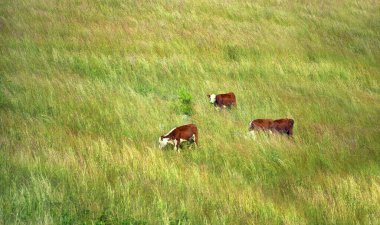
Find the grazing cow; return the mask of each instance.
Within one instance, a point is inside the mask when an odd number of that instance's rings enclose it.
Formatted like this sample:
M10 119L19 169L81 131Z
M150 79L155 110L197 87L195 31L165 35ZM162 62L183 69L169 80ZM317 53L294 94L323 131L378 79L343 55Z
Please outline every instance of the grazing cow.
M293 119L280 119L276 120L268 119L255 119L257 120L252 120L249 125L249 131L255 131L253 130L260 131L265 131L276 132L282 134L287 134L289 137L293 135L293 131L294 121Z
M168 143L173 144L175 149L179 152L179 147L182 142L187 141L193 141L197 147L198 145L198 135L197 126L193 124L188 124L182 126L176 127L174 128L165 135L161 136L159 139L159 148L161 149L165 147Z
M220 107L218 108L226 107L230 108L232 106L237 106L235 94L232 92L228 93L222 94L215 94L207 95L210 100L211 105L212 104L214 104L215 107Z

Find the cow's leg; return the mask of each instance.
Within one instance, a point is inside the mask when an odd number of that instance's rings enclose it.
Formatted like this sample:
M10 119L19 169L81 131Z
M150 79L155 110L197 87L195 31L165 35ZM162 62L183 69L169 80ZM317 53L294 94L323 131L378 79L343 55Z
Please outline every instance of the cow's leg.
M173 142L174 144L174 150L177 151L177 142L174 138Z
M199 139L198 141L199 137L198 134L198 130L195 130L194 135L193 133L194 137L194 141L197 148L199 145L199 141L198 143Z
M197 134L193 134L193 138L195 147L198 147L198 139Z
M177 152L180 152L179 146L180 144L180 140L174 139L174 147Z
M254 140L256 140L256 132L258 131L252 130L250 131L249 131Z
M268 138L274 133L273 129L269 128L269 129L262 128L261 133L262 133L268 137Z
M291 138L293 134L292 128L290 128L287 132L288 137Z

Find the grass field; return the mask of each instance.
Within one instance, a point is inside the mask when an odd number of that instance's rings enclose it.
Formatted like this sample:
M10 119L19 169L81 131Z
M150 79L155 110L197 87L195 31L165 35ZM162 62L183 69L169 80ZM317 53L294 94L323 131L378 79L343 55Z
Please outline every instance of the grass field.
M196 1L50 0L1 0L0 5L0 224L345 224L380 224L380 2L375 0L295 1L286 0L268 1ZM180 154L170 150L158 150L158 138L172 128L190 122L197 124L199 131L199 149L182 149ZM255 139L247 135L249 121L256 118L284 118L294 118L295 124L293 141L278 135L260 135ZM209 104L206 94L234 91L239 105L236 109L218 112ZM180 101L183 94L191 99L191 116L184 116Z

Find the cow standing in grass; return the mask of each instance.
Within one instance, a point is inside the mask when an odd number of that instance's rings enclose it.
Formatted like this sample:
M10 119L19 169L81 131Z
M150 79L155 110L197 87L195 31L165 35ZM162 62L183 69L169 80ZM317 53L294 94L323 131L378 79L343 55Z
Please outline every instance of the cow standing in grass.
M174 128L165 135L161 136L159 139L159 148L161 149L165 147L169 143L174 145L175 150L180 151L179 148L181 143L185 141L194 142L197 147L198 145L198 133L197 126L193 124L189 124L177 127Z
M215 107L220 108L227 108L225 107L231 108L232 106L236 107L237 106L235 94L232 92L228 93L222 94L215 94L207 95L209 99L211 104L214 104Z
M283 134L287 134L290 138L293 134L294 119L279 119L275 120L269 119L255 119L257 120L252 120L249 124L249 131L266 131Z

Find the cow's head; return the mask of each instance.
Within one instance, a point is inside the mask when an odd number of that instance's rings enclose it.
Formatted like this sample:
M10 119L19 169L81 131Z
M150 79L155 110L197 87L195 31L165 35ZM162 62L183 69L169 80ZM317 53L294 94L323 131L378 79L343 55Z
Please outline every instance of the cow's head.
M216 99L216 95L214 94L210 94L212 95L207 95L210 100L210 103L213 104L215 103Z
M159 148L162 149L163 148L168 144L169 138L163 138L163 137L162 135L159 139Z

